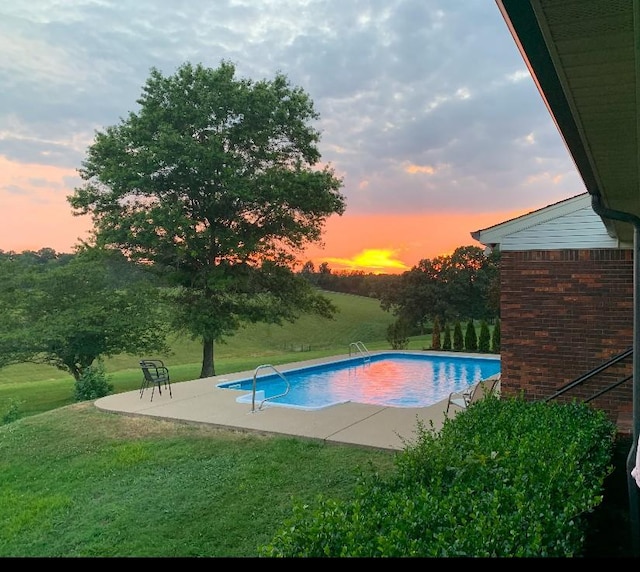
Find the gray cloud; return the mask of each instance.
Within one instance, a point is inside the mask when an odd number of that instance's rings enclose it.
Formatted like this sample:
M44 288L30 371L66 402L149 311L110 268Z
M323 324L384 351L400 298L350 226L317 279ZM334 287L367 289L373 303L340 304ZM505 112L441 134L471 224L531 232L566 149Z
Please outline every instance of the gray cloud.
M121 1L95 0L4 0L0 10L0 153L12 161L78 168L96 130L115 123L132 111L152 66L168 75L186 61L217 67L222 59L235 62L240 77L270 78L279 71L310 94L321 117L321 153L344 177L348 213L407 213L464 210L521 209L566 198L584 190L565 147L527 71L495 3L484 0L245 0Z

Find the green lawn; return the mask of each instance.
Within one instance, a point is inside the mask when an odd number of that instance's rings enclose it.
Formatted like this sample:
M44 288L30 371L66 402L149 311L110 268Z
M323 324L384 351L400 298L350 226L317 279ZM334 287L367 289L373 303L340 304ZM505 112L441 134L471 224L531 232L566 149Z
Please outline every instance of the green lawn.
M122 416L97 411L91 403L72 403L73 379L66 373L44 366L22 364L0 369L0 415L13 404L19 404L19 420L0 426L0 556L256 556L258 545L267 542L292 507L293 499L313 500L319 494L346 498L352 493L360 470L391 470L394 453L336 445L326 445L301 439L250 435L229 431ZM327 293L340 310L335 320L307 317L283 326L256 325L241 331L225 344L216 345L216 374L253 369L264 362L276 364L347 352L352 341L362 341L371 349L387 349L386 327L394 318L380 309L378 301L356 296ZM201 344L184 337L173 339L170 356L117 356L104 362L116 392L139 388L141 380L138 357L161 357L169 367L173 383L198 378L201 364Z
M0 557L256 557L259 545L269 543L275 531L291 513L293 500L312 502L319 494L334 498L347 498L353 493L359 471L391 471L394 453L327 444L302 439L262 436L100 412L87 402L20 419L0 428Z
M313 502L320 496L338 499L352 497L360 474L375 471L386 475L394 470L395 453L289 437L263 436L96 411L91 402L72 403L73 380L66 374L47 367L24 364L0 369L0 415L10 403L20 403L20 419L0 426L0 557L90 557L94 556L171 557L255 557L290 514L295 501ZM385 329L394 318L381 310L375 300L339 294L328 294L341 309L335 321L305 318L290 326L253 326L216 348L216 373L250 370L265 362L276 364L348 352L349 343L361 340L370 350L389 349ZM589 556L627 556L624 516L626 498L625 451L623 447L616 462L616 479L605 495L606 510L598 510L589 544ZM172 355L163 357L176 383L199 377L201 346L189 339L174 339ZM105 362L117 392L139 388L138 356L119 356ZM412 339L409 348L417 350L430 346L427 337Z

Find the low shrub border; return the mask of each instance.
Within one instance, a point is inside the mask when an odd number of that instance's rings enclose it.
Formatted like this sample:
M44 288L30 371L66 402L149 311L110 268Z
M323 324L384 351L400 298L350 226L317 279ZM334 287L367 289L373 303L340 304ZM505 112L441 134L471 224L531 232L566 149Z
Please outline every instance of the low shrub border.
M391 477L367 476L361 478L355 498L345 503L319 497L316 506L294 504L292 515L275 535L271 543L258 549L263 557L568 557L584 555L588 514L602 502L603 483L612 470L611 464L616 428L603 412L583 403L545 403L489 397L446 420L440 432L419 424L417 438L395 457L396 469Z

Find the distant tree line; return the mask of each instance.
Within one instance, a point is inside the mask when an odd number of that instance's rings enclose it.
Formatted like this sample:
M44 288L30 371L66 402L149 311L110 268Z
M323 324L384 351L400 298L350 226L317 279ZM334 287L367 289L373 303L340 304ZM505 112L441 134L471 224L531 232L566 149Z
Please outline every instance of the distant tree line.
M398 322L394 326L395 335L422 335L430 332L435 321L442 325L471 320L493 323L499 316L499 253L494 252L488 255L478 246L461 246L450 255L444 255L431 259L424 259L408 271L398 275L365 273L361 271L341 272L332 272L327 263L322 263L316 270L312 262L306 262L300 272L316 287L331 291L360 295L379 299L382 308L396 316Z
M362 271L333 271L325 261L316 268L313 262L307 261L303 266L300 272L310 283L320 289L329 291L363 296L380 299L384 291L390 288L399 281L399 275L366 273Z

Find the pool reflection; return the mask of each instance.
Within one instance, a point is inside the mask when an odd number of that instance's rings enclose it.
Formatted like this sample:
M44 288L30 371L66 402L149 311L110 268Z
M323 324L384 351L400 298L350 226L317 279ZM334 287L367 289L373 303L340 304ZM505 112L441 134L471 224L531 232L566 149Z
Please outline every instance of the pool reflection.
M286 372L285 375L291 386L289 394L285 397L269 402L270 405L277 404L306 408L318 408L346 401L397 407L425 407L447 398L450 392L461 390L500 371L500 358L484 358L393 353L373 355L369 362L360 358L340 361L323 365ZM267 397L283 393L286 385L278 376L268 375L257 378L257 389L264 390ZM245 380L239 383L243 392L251 391L252 380Z

